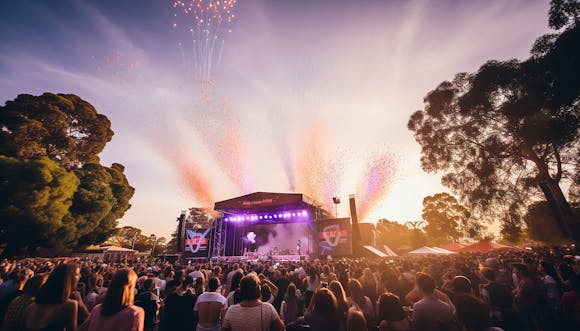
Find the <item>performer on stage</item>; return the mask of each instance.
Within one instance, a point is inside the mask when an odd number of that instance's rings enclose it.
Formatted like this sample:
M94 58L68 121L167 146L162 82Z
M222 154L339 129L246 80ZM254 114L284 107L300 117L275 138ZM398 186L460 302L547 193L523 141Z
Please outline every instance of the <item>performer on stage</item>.
M298 255L301 255L301 243L302 245L301 240L298 240L297 243L296 250L298 253Z

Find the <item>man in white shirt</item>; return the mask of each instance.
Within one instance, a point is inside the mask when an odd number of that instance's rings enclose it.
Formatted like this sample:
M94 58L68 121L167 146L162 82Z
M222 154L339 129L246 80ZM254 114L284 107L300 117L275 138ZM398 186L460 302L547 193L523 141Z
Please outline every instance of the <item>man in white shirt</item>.
M196 301L194 308L194 316L198 317L197 331L221 331L220 317L225 311L227 307L227 299L219 293L218 290L220 286L220 280L214 277L209 280L208 285L209 291L201 294Z
M450 306L437 298L434 294L436 284L433 278L429 275L425 273L418 273L416 277L416 288L423 298L413 305L413 314L412 331L459 331L454 317L453 310Z

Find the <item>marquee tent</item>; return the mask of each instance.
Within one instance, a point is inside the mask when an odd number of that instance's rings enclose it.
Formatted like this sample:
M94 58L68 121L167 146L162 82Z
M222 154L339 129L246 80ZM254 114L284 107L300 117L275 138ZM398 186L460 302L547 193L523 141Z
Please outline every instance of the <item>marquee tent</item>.
M426 246L424 246L420 248L412 251L407 254L422 255L439 255L452 254L453 252L442 250L444 249L439 249Z
M466 246L458 243L452 243L447 245L442 247L442 248L450 251L457 252L464 248Z
M459 251L462 252L486 252L493 251L498 249L502 249L511 248L510 246L503 245L490 242L491 241L484 241L486 240L466 246Z

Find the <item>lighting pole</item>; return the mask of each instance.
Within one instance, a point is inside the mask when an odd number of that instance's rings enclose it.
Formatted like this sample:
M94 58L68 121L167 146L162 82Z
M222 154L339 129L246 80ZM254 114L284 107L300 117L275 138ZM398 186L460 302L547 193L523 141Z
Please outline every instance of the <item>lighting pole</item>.
M340 198L336 196L332 198L333 202L335 205L335 218L338 218L338 206L341 202Z

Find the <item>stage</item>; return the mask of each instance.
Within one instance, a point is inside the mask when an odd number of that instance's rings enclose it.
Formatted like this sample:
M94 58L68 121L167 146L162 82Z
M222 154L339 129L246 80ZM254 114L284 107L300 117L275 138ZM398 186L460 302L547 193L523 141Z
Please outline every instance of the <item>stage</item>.
M221 215L213 220L213 227L197 229L194 224L186 224L183 231L185 235L184 242L183 260L203 258L222 261L297 261L324 256L348 256L352 254L351 231L350 218L335 219L315 201L302 194L294 193L279 193L258 192L215 203L214 210Z

